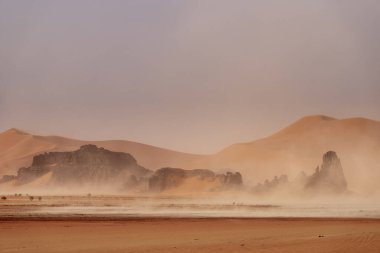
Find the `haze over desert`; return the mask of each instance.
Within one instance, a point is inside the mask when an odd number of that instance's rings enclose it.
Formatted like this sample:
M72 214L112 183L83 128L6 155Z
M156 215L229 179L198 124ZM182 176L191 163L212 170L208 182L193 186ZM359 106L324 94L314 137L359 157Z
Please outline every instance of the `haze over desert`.
M380 2L371 0L322 0L314 1L250 0L181 0L123 0L60 0L10 1L0 0L0 253L65 252L69 253L110 252L180 252L345 253L380 253L380 35Z
M377 252L380 246L380 234L378 220L380 216L379 194L374 177L365 184L358 184L361 173L376 175L376 164L359 171L352 170L351 175L346 162L334 151L328 151L312 165L313 155L307 155L329 145L346 154L361 155L361 159L351 166L356 168L361 161L369 163L368 157L376 153L379 141L379 122L363 119L337 120L323 116L313 116L304 118L274 135L250 143L233 145L214 155L201 155L187 154L127 141L107 141L87 142L58 137L34 136L16 129L10 129L0 135L3 161L0 188L4 195L0 203L0 219L2 239L2 247L5 252L69 252L88 251L103 252L154 252L164 250L168 252L219 252L252 250L266 252L302 252L307 249L313 251L356 252L361 249L370 252ZM215 169L216 164L225 164L231 156L235 162L248 157L249 152L264 159L259 164L257 159L249 159L252 170L239 170L231 163L229 169L223 168ZM266 170L266 180L260 180L260 168L254 166L276 159L283 165L281 170ZM165 159L158 159L163 151L172 164L157 170L142 165L132 154L142 154L144 164L165 163ZM298 167L293 167L298 160L314 169L297 171L298 176L284 174L288 165L294 172ZM300 156L292 156L293 163L280 154L288 151ZM15 174L10 166L22 166ZM97 243L89 243L96 233ZM150 156L144 156L144 149L150 150ZM96 145L109 146L112 151ZM291 227L292 233L282 234ZM346 143L356 143L348 148ZM361 147L366 147L366 156ZM290 144L294 148L283 148Z

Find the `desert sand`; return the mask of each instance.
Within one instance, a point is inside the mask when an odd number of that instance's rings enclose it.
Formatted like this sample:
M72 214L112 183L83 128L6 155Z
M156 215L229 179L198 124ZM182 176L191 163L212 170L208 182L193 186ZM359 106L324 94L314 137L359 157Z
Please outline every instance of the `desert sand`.
M225 200L219 201L206 196L198 199L163 196L134 197L130 196L42 196L40 201L37 196L31 201L28 196L7 196L6 200L0 200L0 252L40 252L182 252L290 252L294 253L315 252L355 253L360 252L378 253L380 249L380 219L378 206L365 210L365 205L350 207L326 206L321 209L319 205L296 205L280 206L234 203Z
M131 154L135 157L139 164L149 169L155 170L164 167L177 167L187 169L202 168L216 171L227 168L241 172L246 185L252 186L258 183L282 174L286 174L291 178L295 178L303 171L308 174L313 173L323 154L330 150L337 152L341 160L350 189L355 192L378 192L378 180L380 173L378 169L380 149L380 122L362 118L338 119L318 115L304 117L270 136L250 142L234 144L214 154L206 155L187 154L134 142L114 140L108 141L87 141L70 139L56 136L39 136L26 133L16 129L11 129L0 134L0 176L6 174L16 174L17 170L21 167L30 165L34 156L41 153L55 151L73 151L85 144L93 144L113 151L126 152Z
M139 252L270 252L290 252L294 253L315 252L355 253L359 252L378 253L380 249L380 220L358 219L221 219L163 219L159 218L151 219L138 219L116 220L107 221L95 220L54 220L46 221L32 220L0 221L0 252L7 252Z
M328 150L334 150L340 153L350 192L345 198L307 198L308 204L302 199L293 199L294 196L258 198L238 194L234 192L224 193L214 199L209 195L185 196L162 196L150 195L134 196L108 195L104 192L87 191L80 193L70 189L66 192L52 191L39 192L32 190L48 179L42 176L30 189L10 186L0 203L0 252L175 252L293 252L333 252L337 253L380 252L380 209L377 195L359 195L358 193L378 191L380 138L380 122L363 119L339 120L322 116L304 118L274 135L252 142L233 145L216 154L205 156L192 155L125 141L87 142L52 136L36 136L13 129L0 134L0 175L16 171L19 167L30 165L33 155L51 151L74 150L86 143L92 143L111 150L131 153L144 167L155 169L163 165L186 168L239 168L243 175L245 184L248 188L254 183L284 173L292 177L303 170L310 174L320 162L321 155ZM186 192L194 189L194 181L184 185ZM30 200L30 193L36 198Z

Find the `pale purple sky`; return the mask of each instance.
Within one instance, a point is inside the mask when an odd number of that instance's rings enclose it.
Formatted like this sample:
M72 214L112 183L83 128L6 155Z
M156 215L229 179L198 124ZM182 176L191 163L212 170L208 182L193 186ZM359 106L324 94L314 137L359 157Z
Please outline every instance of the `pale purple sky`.
M83 1L77 0L47 1L0 1L0 131L15 127L32 133L46 135L53 134L82 139L126 139L188 152L212 153L232 143L252 140L269 135L300 117L312 114L324 114L339 118L359 116L380 120L380 1L372 0L262 1L213 0L195 1L140 0L128 1Z

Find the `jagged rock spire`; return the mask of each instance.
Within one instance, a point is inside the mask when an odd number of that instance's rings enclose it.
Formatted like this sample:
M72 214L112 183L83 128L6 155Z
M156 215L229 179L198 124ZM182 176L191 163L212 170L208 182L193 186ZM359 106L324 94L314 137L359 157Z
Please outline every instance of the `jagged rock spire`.
M309 179L306 185L307 188L311 188L323 191L343 192L347 191L347 183L344 175L342 166L340 160L337 155L334 151L329 151L323 155L323 161L320 167L318 167L313 175Z

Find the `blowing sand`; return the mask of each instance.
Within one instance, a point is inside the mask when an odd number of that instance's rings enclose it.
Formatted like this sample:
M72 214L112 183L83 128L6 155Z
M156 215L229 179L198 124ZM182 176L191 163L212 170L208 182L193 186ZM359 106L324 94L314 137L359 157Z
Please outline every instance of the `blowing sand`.
M0 252L127 252L278 252L307 253L316 252L337 252L352 253L362 252L371 253L380 252L380 220L372 219L278 219L274 218L258 219L193 218L187 219L142 218L138 219L123 219L108 221L85 218L83 219L29 220L23 219L8 220L4 219L0 222Z

